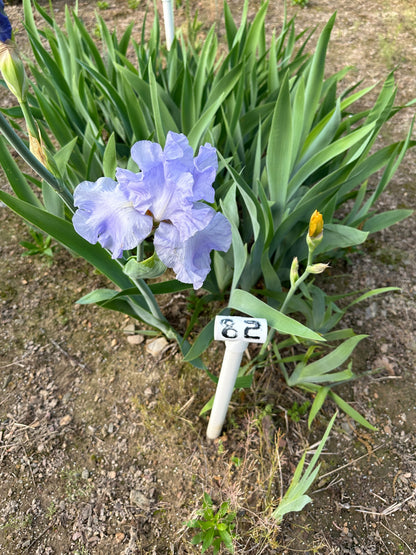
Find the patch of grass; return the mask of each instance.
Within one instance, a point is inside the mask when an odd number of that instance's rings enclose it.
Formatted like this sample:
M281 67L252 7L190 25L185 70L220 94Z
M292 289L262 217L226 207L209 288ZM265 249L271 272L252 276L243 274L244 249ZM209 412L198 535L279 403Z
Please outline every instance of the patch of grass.
M74 555L91 555L91 553L85 545L81 544L79 544L79 545L75 551L74 550Z
M46 515L49 520L51 520L56 513L57 512L57 508L53 500L51 502L47 508L46 511Z
M405 252L399 249L389 246L381 246L375 253L378 259L385 264L395 266L400 265L406 257Z
M66 498L71 501L75 501L79 500L84 499L89 496L93 488L93 484L82 478L81 472L75 469L71 470L64 470L61 476L65 483L65 490Z
M33 516L30 514L19 516L11 516L4 524L0 524L0 530L9 530L13 532L17 532L18 531L23 530L31 525L33 521Z

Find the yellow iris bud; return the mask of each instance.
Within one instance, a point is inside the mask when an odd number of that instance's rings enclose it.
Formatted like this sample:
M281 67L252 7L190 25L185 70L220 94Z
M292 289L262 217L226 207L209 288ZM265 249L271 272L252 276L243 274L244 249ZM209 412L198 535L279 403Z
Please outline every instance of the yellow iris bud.
M310 253L312 253L321 242L323 238L323 228L324 224L322 214L316 210L315 210L310 219L309 226L309 230L306 239L308 247Z
M310 219L309 226L309 237L314 238L316 238L323 233L323 226L324 224L322 214L316 210L315 210Z

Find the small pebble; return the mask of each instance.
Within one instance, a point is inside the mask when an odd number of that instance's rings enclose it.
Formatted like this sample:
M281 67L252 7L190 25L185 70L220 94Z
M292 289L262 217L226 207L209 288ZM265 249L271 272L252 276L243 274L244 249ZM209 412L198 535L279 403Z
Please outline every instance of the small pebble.
M147 399L148 399L153 396L153 391L151 387L147 387L144 391L144 394Z
M60 419L59 424L62 428L63 427L69 424L72 420L72 416L68 414L69 415L66 415Z
M127 334L134 334L135 332L135 325L134 323L130 323L125 327L123 331Z
M146 345L146 351L151 355L155 357L156 357L161 354L168 344L168 341L163 337L158 337L158 338L148 341Z
M127 342L131 345L139 345L144 342L144 337L140 335L136 334L137 335L129 335L127 338Z
M138 490L131 490L130 495L130 502L135 505L145 510L148 510L150 506L150 502L144 494Z
M124 539L125 538L125 534L121 532L119 532L115 534L115 540L117 543L121 543Z

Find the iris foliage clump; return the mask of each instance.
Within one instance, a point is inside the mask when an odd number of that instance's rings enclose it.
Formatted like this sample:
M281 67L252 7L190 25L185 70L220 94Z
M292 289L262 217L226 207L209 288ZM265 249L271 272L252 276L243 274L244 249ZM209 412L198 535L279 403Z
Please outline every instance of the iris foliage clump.
M266 318L271 329L269 353L280 367L288 385L300 387L315 394L309 424L328 396L363 425L372 426L333 391L333 386L354 377L348 358L364 336L338 326L346 308L306 277L324 271L332 257L363 243L368 235L396 223L411 214L406 208L377 213L377 202L412 143L410 133L400 141L380 148L375 142L384 124L404 107L396 107L394 73L389 74L372 106L364 110L357 108L374 87L342 86L348 68L326 77L325 60L335 16L331 17L319 36L314 53L307 52L312 33L296 33L294 19L285 21L279 33L268 36L265 26L268 3L262 4L252 22L248 21L248 1L244 5L240 24L236 23L226 2L224 6L225 44L220 45L215 26L210 29L200 44L179 33L168 51L163 44L157 13L148 38L146 20L139 36L133 23L119 37L98 17L101 42L95 43L79 16L67 7L63 28L36 1L24 0L24 22L34 57L28 62L31 85L23 90L16 107L0 109L0 161L15 194L0 192L0 199L23 218L86 260L108 277L114 287L93 291L78 302L92 303L130 315L177 341L186 361L203 368L202 355L213 339L213 320L190 341L192 328L181 335L164 316L157 301L159 295L202 286L202 303L220 299L224 315L235 311ZM154 175L145 196L141 196L147 168L169 182L166 166L173 138L193 183L181 181L184 203L171 195L180 212L161 210L159 219L154 215L162 197L153 191ZM101 211L99 200L109 192L130 218L131 227L121 228L123 219ZM317 211L325 225L319 243L310 248L310 218ZM8 142L37 173L37 178L23 174L10 155ZM194 168L200 163L200 172L210 171L210 182L198 197ZM2 46L7 58L2 63L4 84L11 85L5 76L13 58L9 41ZM154 280L167 266L174 269L177 279ZM358 296L350 305L393 288L381 288ZM301 344L306 347L299 355L284 357L285 349ZM41 28L34 23L33 8L43 20ZM205 245L200 261L194 258L201 243ZM273 341L274 330L285 336L282 342ZM236 386L251 383L243 374ZM213 228L217 234L215 240L207 241ZM255 361L265 360L266 347ZM200 210L202 225L195 217L195 210ZM180 210L193 217L183 221ZM195 234L205 233L202 243ZM74 197L78 210L74 218Z

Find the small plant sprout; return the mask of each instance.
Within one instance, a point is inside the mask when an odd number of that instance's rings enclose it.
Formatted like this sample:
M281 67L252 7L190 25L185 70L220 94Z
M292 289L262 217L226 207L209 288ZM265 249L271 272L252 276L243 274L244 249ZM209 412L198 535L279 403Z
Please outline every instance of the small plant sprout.
M204 491L203 500L203 507L196 512L196 517L190 520L185 524L190 528L201 529L191 540L191 544L196 545L202 543L201 550L202 554L212 547L214 555L218 554L223 545L229 553L234 553L234 547L233 543L236 513L230 510L230 501L224 501L216 512L213 502L209 494Z
M20 244L25 249L24 256L29 256L38 255L47 257L48 263L52 263L53 253L55 246L51 245L52 239L51 237L44 234L33 229L29 229L29 232L32 238L32 241L21 241Z
M296 402L294 402L291 408L287 410L287 414L291 420L295 422L299 422L303 416L307 413L310 406L310 401L306 401L300 405Z
M309 1L310 0L292 0L292 4L295 5L297 5L303 8L306 7Z
M324 447L337 416L336 412L331 419L323 436L315 452L307 469L302 474L307 452L304 453L296 468L293 478L288 489L282 498L276 510L272 513L272 517L281 522L286 514L293 512L300 512L312 499L306 493L310 488L317 476L321 465L317 464L319 457Z

